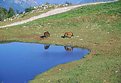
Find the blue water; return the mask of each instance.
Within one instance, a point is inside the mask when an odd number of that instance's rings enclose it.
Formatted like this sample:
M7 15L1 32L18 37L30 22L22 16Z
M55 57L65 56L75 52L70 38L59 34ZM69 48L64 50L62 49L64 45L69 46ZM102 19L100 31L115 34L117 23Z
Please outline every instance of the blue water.
M72 49L67 47L67 48L63 46L47 45L31 43L26 43L12 42L14 43L0 44L0 83L27 83L29 79L30 80L33 79L35 76L44 72L60 64L62 64L70 62L77 60L79 60L84 57L83 56L88 54L90 50L78 48L72 48Z

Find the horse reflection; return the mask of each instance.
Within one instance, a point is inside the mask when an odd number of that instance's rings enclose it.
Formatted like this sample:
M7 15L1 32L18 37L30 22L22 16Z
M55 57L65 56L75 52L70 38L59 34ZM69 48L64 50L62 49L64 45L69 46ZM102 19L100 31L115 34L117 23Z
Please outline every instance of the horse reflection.
M69 46L64 46L65 50L68 51L73 51L73 47Z
M44 47L45 51L46 50L51 46L49 44L45 44Z

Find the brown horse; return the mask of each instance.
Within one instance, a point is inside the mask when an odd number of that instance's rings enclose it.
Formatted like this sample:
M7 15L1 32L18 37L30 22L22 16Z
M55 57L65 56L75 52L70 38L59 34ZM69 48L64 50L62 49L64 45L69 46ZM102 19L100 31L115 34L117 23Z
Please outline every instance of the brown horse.
M63 38L67 37L65 38L71 38L73 35L73 33L71 32L65 32L65 33Z
M41 38L46 38L50 37L50 33L48 31L44 32L44 35L42 36L39 37Z
M50 34L47 30L45 33L44 31L44 35L46 38L51 36L50 35Z

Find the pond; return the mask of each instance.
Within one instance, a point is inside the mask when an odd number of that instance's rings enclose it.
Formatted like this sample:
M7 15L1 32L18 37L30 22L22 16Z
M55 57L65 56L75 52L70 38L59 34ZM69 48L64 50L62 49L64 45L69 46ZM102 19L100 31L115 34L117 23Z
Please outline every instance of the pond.
M74 48L69 46L63 46L49 45L39 44L31 43L27 43L14 42L10 43L0 44L0 83L28 83L28 81L33 79L35 76L44 72L60 64L62 64L70 62L77 60L79 60L89 53L90 51L87 49L78 48Z

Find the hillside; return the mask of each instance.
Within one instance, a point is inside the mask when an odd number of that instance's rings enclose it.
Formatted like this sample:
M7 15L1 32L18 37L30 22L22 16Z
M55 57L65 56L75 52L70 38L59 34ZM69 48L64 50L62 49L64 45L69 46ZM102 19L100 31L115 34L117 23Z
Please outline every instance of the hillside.
M39 3L35 1L37 0L1 0L0 2L0 6L5 8L8 9L11 7L16 11L17 11L21 12L24 11L24 9L32 6L37 6L38 4Z
M19 41L24 42L44 43L62 45L67 45L69 44L76 47L81 47L90 49L91 53L85 57L81 60L80 60L66 64L63 64L56 67L42 74L35 77L30 83L49 83L47 82L54 83L121 83L121 0L120 1L111 3L102 4L86 6L75 9L72 10L65 13L60 14L40 19L24 24L16 26L0 29L0 41L3 42ZM72 38L66 38L64 39L60 37L67 31L70 31L74 33L74 37ZM40 39L40 35L42 35L44 31L49 31L51 35L50 38L46 39Z
M72 5L70 6L70 4L61 4L57 5L47 4L49 5L45 4L44 4L40 6L33 8L35 9L30 12L27 12L27 15L25 12L21 18L19 14L17 17L19 17L17 21L16 18L16 16L14 20L14 18L10 18L10 20L6 20L5 18L4 22L0 22L0 26L1 24L2 26L1 25L0 28L2 28L18 25L23 24L37 19L46 17L57 14L69 11L70 10L75 9L75 8L84 6L89 5L96 4L107 3L116 2L114 1L110 1L106 2L102 2L88 3L76 5ZM43 13L43 11L47 11L48 9L48 12ZM65 6L69 6L69 7L65 7ZM29 16L29 14L31 15L33 16ZM25 18L22 18L23 17Z
M49 4L42 4L42 5L34 7L31 8L34 9L28 12L24 12L20 14L17 14L10 18L3 19L3 21L0 21L0 29L2 26L9 25L19 22L28 20L35 17L41 16L41 14L47 13L47 12L55 9L69 6L70 5L64 4L59 4L61 5L55 4L57 5ZM0 13L2 13L1 10ZM7 11L7 10L6 9L6 11Z

